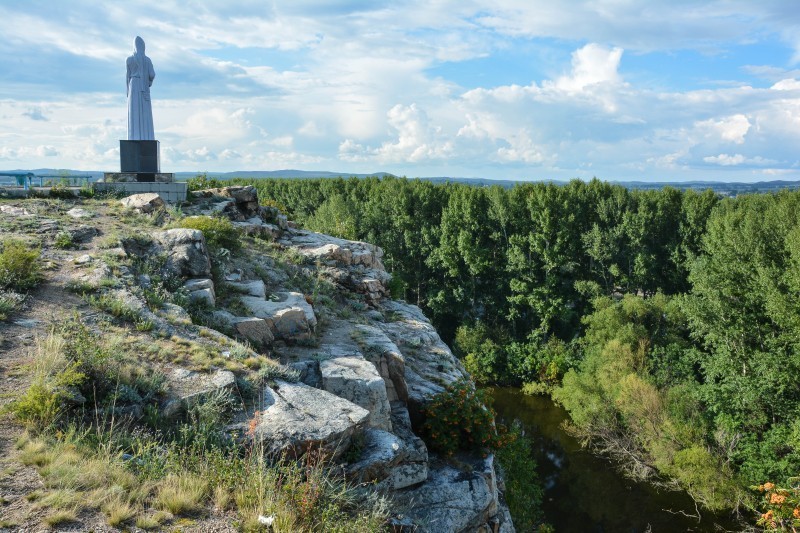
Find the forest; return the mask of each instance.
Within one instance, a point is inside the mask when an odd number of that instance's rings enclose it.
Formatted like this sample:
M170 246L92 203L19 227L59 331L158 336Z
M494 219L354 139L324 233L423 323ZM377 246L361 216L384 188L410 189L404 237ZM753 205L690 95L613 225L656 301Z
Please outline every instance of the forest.
M667 480L680 486L708 510L749 509L757 496L749 487L767 482L782 484L800 473L800 195L789 191L721 198L711 191L633 190L595 180L565 184L522 183L510 189L447 184L391 178L309 180L236 180L257 186L261 199L267 199L305 227L345 238L372 242L384 248L386 268L393 274L392 295L421 306L479 383L522 386L526 392L549 394L569 411L575 433L600 450L620 458L631 475Z

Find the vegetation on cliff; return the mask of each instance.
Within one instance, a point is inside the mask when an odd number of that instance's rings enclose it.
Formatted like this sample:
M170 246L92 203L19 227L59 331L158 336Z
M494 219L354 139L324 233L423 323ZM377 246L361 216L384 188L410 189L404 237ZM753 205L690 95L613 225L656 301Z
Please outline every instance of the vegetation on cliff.
M720 199L710 191L633 191L606 183L520 184L509 190L386 178L321 180L253 180L263 196L292 208L291 217L316 229L374 242L384 248L395 295L421 305L456 348L476 381L525 385L529 391L552 393L571 412L576 432L608 451L626 458L631 471L645 476L666 475L711 510L754 505L754 494L746 488L768 480L783 483L800 472L800 344L800 209L800 192L785 192Z

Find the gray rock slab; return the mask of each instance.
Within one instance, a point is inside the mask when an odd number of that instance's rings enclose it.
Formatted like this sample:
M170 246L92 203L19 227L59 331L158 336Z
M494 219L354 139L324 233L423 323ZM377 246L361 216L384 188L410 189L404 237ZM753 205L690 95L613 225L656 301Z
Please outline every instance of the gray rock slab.
M185 282L183 286L186 290L190 292L205 289L210 289L213 291L214 287L213 280L206 278L197 278L193 279L190 279Z
M368 410L370 414L368 425L374 428L391 431L391 409L384 381L378 372L374 364L359 356L351 356L324 360L320 362L320 368L323 389L348 400Z
M233 282L229 282L228 284L238 291L250 296L263 299L266 297L266 291L264 282L261 280L251 280L253 281Z
M369 412L365 409L325 391L313 388L301 383L289 383L277 379L275 388L265 387L263 394L263 407L258 413L252 437L264 444L266 453L276 456L286 453L292 456L300 456L310 449L323 449L335 459L348 449L354 434L362 431L369 417Z
M145 214L154 212L165 208L165 203L159 195L155 193L143 193L141 194L134 194L120 200L120 203L125 207Z
M244 296L240 298L245 307L256 317L264 319L271 323L275 337L287 340L298 340L310 338L311 334L315 327L317 322L312 306L307 302L302 294L292 292L276 293L280 301L273 301L251 296Z
M176 275L193 278L209 278L211 274L211 267L204 236L200 230L179 228L155 233L153 236L167 255L166 268Z
M270 346L275 338L268 323L263 319L255 317L234 317L231 323L237 333L246 339L263 347Z
M182 368L176 368L167 374L168 392L168 398L162 405L161 414L168 418L173 418L180 414L186 408L197 402L201 402L211 394L220 391L231 391L235 386L235 376L231 371L219 369L211 373L197 372Z
M367 325L356 325L351 335L361 348L365 358L374 364L386 384L388 397L390 401L400 400L405 402L408 398L408 392L405 377L405 358L396 345L382 330L376 327Z
M497 513L497 491L492 460L491 457L471 471L457 469L449 465L441 465L430 471L427 482L412 488L393 492L395 503L405 516L410 517L418 527L415 531L435 533L446 532L479 531L495 518Z
M346 468L349 478L355 478L358 482L365 483L375 481L381 481L389 477L394 469L406 456L405 445L397 436L389 432L375 428L368 428L364 433L363 449L360 457L356 462L349 464Z
M95 216L93 212L80 208L76 207L67 211L66 214L71 217L77 219L87 218L91 218Z

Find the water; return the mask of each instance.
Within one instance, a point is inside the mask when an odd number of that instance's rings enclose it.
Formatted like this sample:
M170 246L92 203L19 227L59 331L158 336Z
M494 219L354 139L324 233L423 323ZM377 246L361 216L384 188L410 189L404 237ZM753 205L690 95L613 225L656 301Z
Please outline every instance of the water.
M514 420L520 420L527 437L531 439L534 454L545 491L543 502L545 520L554 526L557 532L621 532L736 531L740 529L734 521L702 511L701 520L681 514L696 514L694 503L685 492L660 490L647 483L632 481L621 475L610 461L589 452L561 428L562 422L568 419L567 413L546 396L528 396L513 388L495 388L490 390L499 419L508 425Z

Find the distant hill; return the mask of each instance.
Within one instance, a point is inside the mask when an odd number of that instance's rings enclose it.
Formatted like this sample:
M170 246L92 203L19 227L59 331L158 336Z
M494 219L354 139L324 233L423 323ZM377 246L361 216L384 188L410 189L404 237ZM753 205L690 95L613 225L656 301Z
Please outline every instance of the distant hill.
M800 189L800 181L787 181L775 180L750 183L703 181L675 182L610 181L608 182L631 189L651 190L672 187L683 190L689 189L700 190L711 189L720 194L727 196L735 196L739 194L776 191L782 189ZM325 171L286 170L262 171L204 172L208 177L224 180L239 178L274 178L297 179L336 178L398 177L388 172L378 172L365 174ZM500 180L481 178L443 177L422 177L416 178L437 183L460 183L475 186L491 186L498 185L509 189L520 182L542 182L563 184L567 181L555 180ZM37 175L59 176L64 175L89 175L96 179L103 176L103 171L83 171L64 169L39 168L30 169L0 170L0 173L26 173L31 172ZM184 181L203 172L176 172L175 176L177 181ZM13 182L15 178L0 176L0 184Z

